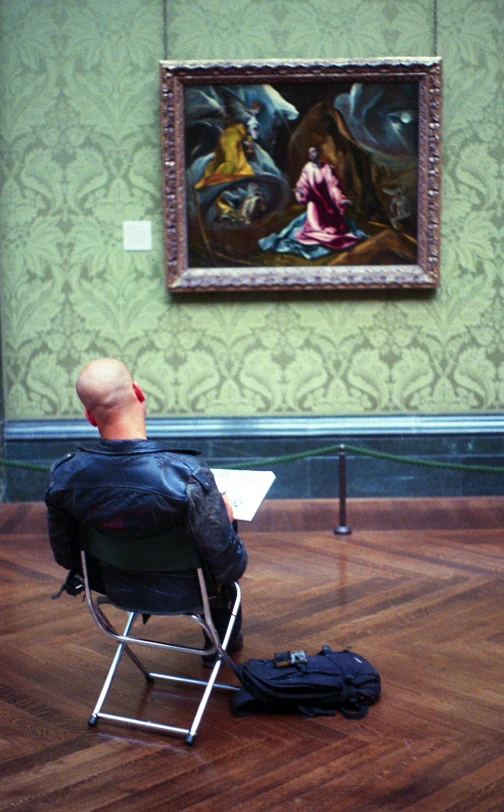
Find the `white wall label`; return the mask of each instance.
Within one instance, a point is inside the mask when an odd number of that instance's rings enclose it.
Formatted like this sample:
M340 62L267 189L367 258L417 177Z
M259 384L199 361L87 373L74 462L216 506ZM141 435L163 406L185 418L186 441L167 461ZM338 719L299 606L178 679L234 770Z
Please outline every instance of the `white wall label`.
M148 251L152 250L152 224L150 220L145 221L123 221L123 243L125 251Z

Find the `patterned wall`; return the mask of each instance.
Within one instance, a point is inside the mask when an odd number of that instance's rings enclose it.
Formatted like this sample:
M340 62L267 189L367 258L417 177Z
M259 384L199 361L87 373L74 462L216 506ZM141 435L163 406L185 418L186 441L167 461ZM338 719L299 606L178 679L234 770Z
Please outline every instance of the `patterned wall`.
M149 395L150 415L312 415L487 412L504 410L503 291L503 168L504 78L501 63L504 20L503 0L438 0L438 52L444 59L443 195L441 288L436 294L397 294L253 295L237 300L226 296L173 301L165 291L163 265L157 61L163 57L163 1L151 0L2 0L0 86L2 321L6 416L11 419L73 417L81 413L72 389L77 372L92 356L117 355L130 364ZM173 0L167 3L168 58L341 58L433 54L434 0L212 0ZM122 220L152 219L155 249L147 253L122 251Z

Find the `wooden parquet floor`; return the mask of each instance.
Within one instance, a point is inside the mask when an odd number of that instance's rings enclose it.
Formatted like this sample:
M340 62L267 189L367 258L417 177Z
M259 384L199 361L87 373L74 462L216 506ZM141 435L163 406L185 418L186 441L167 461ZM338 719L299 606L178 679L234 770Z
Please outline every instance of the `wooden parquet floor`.
M356 812L500 812L504 811L504 498L471 499L357 500L348 503L347 517L353 531L350 536L334 536L338 505L333 502L265 502L256 521L242 530L251 561L243 579L245 647L240 657L271 656L278 650L302 648L313 654L325 643L336 649L349 647L368 658L382 673L383 697L362 721L333 717L232 716L226 694L213 693L193 748L180 739L103 724L88 730L87 723L114 647L98 630L81 600L65 596L51 601L64 573L53 563L47 541L42 504L0 505L1 612L0 643L0 810L53 810L126 812L140 810L278 812L286 810ZM129 662L123 663L113 692L124 708L150 707L152 718L188 714L194 703L187 691L154 687L148 693ZM191 660L186 668L199 676L200 666Z

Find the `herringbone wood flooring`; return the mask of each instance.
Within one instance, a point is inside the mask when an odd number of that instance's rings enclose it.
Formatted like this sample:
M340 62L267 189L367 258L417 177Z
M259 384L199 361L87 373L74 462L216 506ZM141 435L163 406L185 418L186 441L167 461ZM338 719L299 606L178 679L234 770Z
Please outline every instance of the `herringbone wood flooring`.
M304 648L312 654L326 643L336 649L350 647L367 657L382 673L383 697L363 721L350 721L340 717L232 717L227 694L213 693L194 747L188 748L183 740L102 724L90 731L86 725L114 646L99 633L81 600L63 596L56 602L49 597L61 583L63 572L52 561L46 537L42 504L0 505L0 576L2 611L0 634L0 810L135 810L233 810L275 812L285 810L360 812L403 810L410 812L495 812L504 810L504 587L504 498L475 499L355 500L348 504L347 516L353 535L338 537L331 530L337 522L337 505L332 502L266 502L252 526L241 527L251 560L243 580L245 649L240 657L271 656L276 650ZM124 708L148 705L152 717L164 718L173 707L183 717L193 705L187 694L156 687L148 693L128 662L122 664L114 694ZM198 676L199 666L191 660L186 669Z

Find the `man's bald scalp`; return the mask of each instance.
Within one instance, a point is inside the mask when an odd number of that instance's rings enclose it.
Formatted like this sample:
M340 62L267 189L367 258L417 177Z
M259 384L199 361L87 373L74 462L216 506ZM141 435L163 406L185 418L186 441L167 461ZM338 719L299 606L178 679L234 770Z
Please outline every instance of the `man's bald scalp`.
M91 412L125 406L132 395L132 387L133 381L128 369L124 363L114 358L105 358L91 361L82 371L76 383L76 389L78 396L85 407Z

